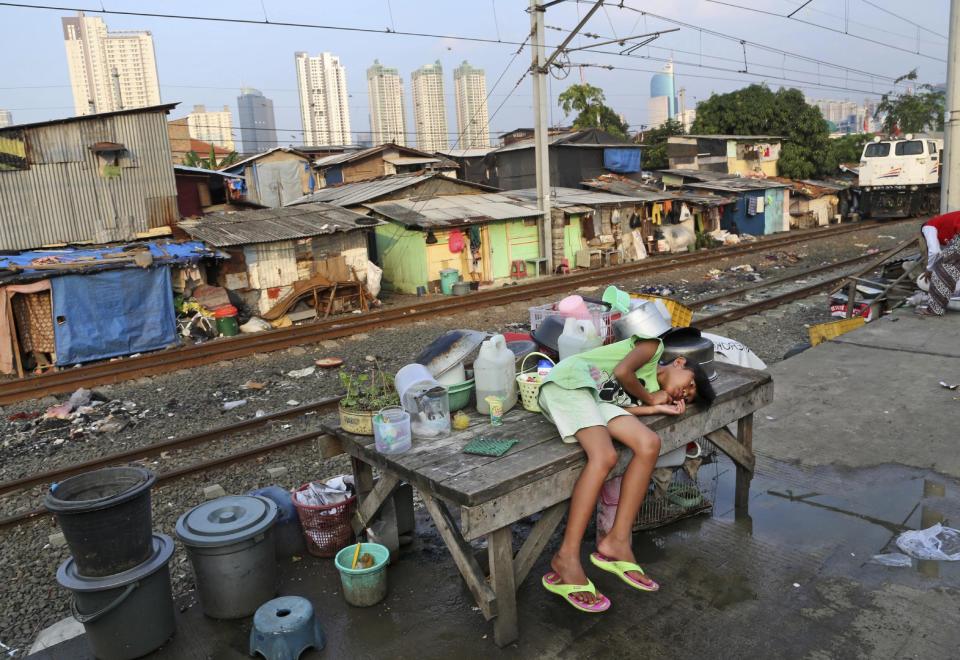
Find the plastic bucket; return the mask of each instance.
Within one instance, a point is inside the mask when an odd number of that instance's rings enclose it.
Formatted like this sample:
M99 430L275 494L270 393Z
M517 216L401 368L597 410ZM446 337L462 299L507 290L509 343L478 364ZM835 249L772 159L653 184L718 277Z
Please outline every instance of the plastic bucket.
M444 269L440 270L440 278L441 290L444 295L451 295L453 290L453 285L460 280L459 279L460 274L458 270L454 269Z
M356 549L356 545L352 544L339 551L335 558L335 564L340 574L344 597L348 604L358 607L367 607L377 604L386 596L387 590L386 566L390 555L388 548L382 545L374 543L361 543L360 556L367 552L374 557L374 566L367 568L360 568L352 569L351 566Z
M236 316L232 316L228 317L220 317L216 319L217 327L218 331L221 336L228 336L226 337L236 336L239 332L239 326Z
M398 454L409 450L411 446L411 435L410 414L397 405L381 409L373 419L373 426L376 450L383 454Z
M77 573L87 577L100 577L124 572L145 562L153 552L150 490L156 478L155 473L143 468L131 466L105 468L71 477L51 487L46 495L44 503L47 509L55 514L75 562Z
M143 656L160 647L173 635L175 628L174 611L168 564L174 549L174 542L168 535L156 534L152 539L151 555L144 563L127 571L105 577L90 578L78 574L74 558L67 559L58 569L57 579L60 584L74 593L71 607L74 618L83 624L93 655L102 660L128 660Z
M395 375L394 384L404 409L411 413L416 412L415 397L432 388L436 387L438 383L426 366L418 363L412 363L404 366Z

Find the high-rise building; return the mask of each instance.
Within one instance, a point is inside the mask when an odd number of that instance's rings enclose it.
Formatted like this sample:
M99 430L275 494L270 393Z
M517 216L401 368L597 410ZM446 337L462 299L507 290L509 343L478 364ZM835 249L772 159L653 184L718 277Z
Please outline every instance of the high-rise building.
M87 17L80 11L77 16L61 18L76 115L82 115L155 105L161 102L156 62L152 37L149 31L109 32L103 20L96 17Z
M348 103L349 99L347 88L345 71L338 57L326 52L313 57L304 52L296 52L295 56L304 144L308 146L329 145L348 145L352 143Z
M486 81L484 71L471 67L465 60L454 72L456 111L460 148L481 148L490 146Z
M397 69L384 67L376 59L373 64L367 71L368 93L370 116L371 144L376 145L391 142L405 146L406 126L402 82Z
M231 112L229 106L224 106L222 111L207 111L204 105L195 105L192 112L187 116L189 132L191 138L203 141L232 151L235 150L235 142L233 136Z
M413 91L414 112L417 135L417 145L420 150L430 152L449 148L447 129L446 108L443 85L443 71L439 60L432 64L425 65L413 72L411 79Z
M664 67L661 73L654 74L651 78L650 87L650 98L648 102L648 124L651 129L661 126L669 119L675 118L677 114L677 104L674 71L672 62L668 62Z
M3 109L0 109L0 127L9 126L13 124L13 120L11 111Z
M265 96L258 89L243 87L237 100L239 116L239 124L242 148L243 153L248 154L260 153L278 146L273 101Z

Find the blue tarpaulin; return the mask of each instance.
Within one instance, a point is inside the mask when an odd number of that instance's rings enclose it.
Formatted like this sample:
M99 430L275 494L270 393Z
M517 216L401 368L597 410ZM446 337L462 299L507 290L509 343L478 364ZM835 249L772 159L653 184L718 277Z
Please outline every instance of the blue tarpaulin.
M126 269L51 278L56 353L58 365L67 365L160 349L178 342L169 267L162 266L145 269Z
M612 172L621 173L632 173L640 171L640 154L641 150L638 148L604 148L604 167Z

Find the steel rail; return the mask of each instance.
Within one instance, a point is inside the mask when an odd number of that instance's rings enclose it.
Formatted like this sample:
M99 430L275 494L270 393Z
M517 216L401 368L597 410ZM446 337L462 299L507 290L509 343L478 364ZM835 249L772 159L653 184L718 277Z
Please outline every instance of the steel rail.
M282 329L206 342L192 346L156 352L141 356L32 376L0 384L0 405L51 394L71 391L77 387L114 383L133 378L170 372L178 369L249 356L254 353L279 350L300 344L352 335L412 319L435 316L443 312L452 313L521 301L589 284L612 282L619 278L628 278L726 258L732 258L803 242L874 228L889 223L867 222L790 232L758 240L745 245L730 246L669 257L661 257L566 275L539 279L528 284L493 289L461 297L437 299L400 307L388 308L354 317L320 321Z

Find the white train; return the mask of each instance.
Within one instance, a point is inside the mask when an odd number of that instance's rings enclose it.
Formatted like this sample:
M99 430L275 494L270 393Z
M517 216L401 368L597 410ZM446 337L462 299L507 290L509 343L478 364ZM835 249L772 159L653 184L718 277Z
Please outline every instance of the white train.
M939 208L941 159L943 140L907 135L901 138L882 139L878 136L871 142L865 145L859 164L859 208L862 217L877 218L908 217L936 213Z

